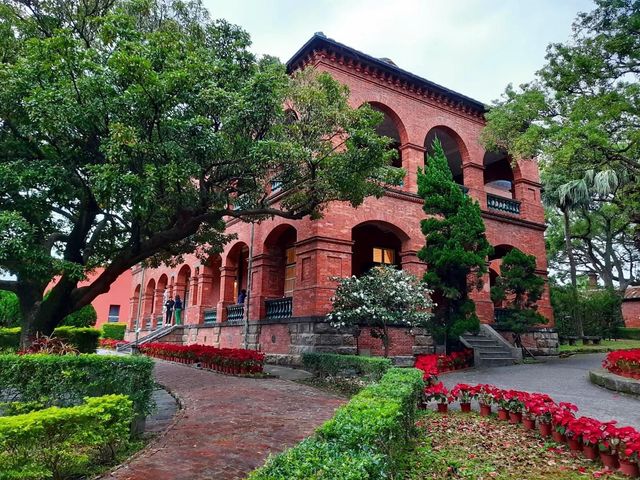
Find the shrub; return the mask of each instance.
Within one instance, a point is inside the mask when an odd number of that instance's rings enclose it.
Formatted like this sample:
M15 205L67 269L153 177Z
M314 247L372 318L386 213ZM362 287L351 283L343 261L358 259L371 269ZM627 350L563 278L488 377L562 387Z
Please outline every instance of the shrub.
M386 358L351 355L345 355L322 353L306 353L302 355L303 367L319 377L356 375L366 377L370 380L376 381L380 379L388 369L392 367L392 363L390 359Z
M97 319L97 314L95 308L91 305L86 305L86 306L72 313L64 318L60 324L60 326L66 326L82 328L86 328L95 326Z
M118 323L107 323L102 326L102 338L106 339L119 340L123 340L124 338L126 328L126 324Z
M19 326L22 318L18 298L15 293L3 290L0 290L0 327L15 327Z
M0 352L7 350L15 350L19 347L21 330L19 326L14 328L0 328Z
M149 414L153 408L152 394L154 387L152 373L154 364L149 358L141 357L94 355L67 355L63 356L45 355L0 355L0 391L13 393L14 398L24 402L41 402L46 406L68 406L81 404L85 397L95 397L110 394L125 394L133 401L134 411L141 416Z
M54 331L52 335L62 340L75 346L80 353L95 353L97 348L100 335L100 331L93 328L58 327Z
M624 339L640 340L640 328L619 328L617 338Z
M83 405L65 408L54 407L20 415L0 417L0 464L2 468L0 479L7 480L21 480L56 479L82 475L94 464L112 460L115 453L128 445L130 433L130 425L133 417L132 402L124 395L110 395L96 398L88 398Z
M366 388L337 411L335 416L318 429L316 435L267 462L265 466L249 475L251 480L354 479L386 479L402 457L415 430L416 406L424 387L422 372L416 369L400 369L392 368L386 372L379 383Z

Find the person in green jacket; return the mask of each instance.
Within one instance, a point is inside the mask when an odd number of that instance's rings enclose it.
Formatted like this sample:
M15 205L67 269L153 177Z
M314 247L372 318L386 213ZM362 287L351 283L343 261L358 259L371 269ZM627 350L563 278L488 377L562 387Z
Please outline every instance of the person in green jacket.
M174 308L175 325L181 325L182 323L182 316L183 304L181 299L179 295L176 295L174 301L173 309Z

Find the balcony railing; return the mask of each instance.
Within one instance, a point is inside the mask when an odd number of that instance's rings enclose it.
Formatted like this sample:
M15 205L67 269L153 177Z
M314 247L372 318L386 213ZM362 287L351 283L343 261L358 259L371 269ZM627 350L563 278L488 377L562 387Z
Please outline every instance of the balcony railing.
M147 317L144 322L144 328L148 330L151 329L152 325L152 319L151 317Z
M227 320L230 321L238 320L242 320L244 316L244 304L238 304L236 305L231 305L227 306Z
M205 310L204 313L204 324L211 324L216 323L217 319L217 310L213 309L209 310Z
M497 325L499 325L505 322L505 321L509 319L510 315L512 315L512 310L504 308L494 308L494 320Z
M520 215L520 202L516 200L506 198L490 194L487 194L487 205L488 209L504 212L516 215Z
M163 325L164 317L161 315L160 315L156 317L156 321L155 328L157 329L162 327Z
M292 313L292 297L283 297L285 298L274 299L265 301L266 311L266 319L280 319L287 318L291 317Z

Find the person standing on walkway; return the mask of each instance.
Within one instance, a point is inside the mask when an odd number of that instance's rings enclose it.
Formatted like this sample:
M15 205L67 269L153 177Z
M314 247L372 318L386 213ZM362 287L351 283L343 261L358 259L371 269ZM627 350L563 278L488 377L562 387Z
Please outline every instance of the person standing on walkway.
M172 317L175 301L170 298L168 298L164 304L165 310L165 325L171 325L172 323Z
M182 301L179 295L175 295L174 303L173 307L175 312L175 325L181 325L182 321L182 314L183 306Z
M246 289L242 289L238 295L237 304L244 304L246 299L247 293Z

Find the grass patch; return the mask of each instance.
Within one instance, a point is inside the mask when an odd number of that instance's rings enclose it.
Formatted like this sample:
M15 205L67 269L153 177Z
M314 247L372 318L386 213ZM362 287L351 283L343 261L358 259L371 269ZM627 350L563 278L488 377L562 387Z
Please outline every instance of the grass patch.
M347 398L350 398L358 393L369 384L369 383L358 377L349 378L337 377L313 377L311 378L296 380L296 382L316 388L327 392L333 394Z
M408 470L404 478L410 480L442 479L553 480L574 480L592 478L594 473L602 471L604 467L571 453L566 446L543 440L536 434L490 417L454 412L444 415L427 412L418 422L419 437L415 448L406 461ZM609 474L606 478L612 480L627 478L617 474Z
M618 350L627 349L640 348L640 340L617 339L619 340L602 340L600 345L587 345L577 344L572 346L570 345L560 345L559 349L561 353L600 353Z

